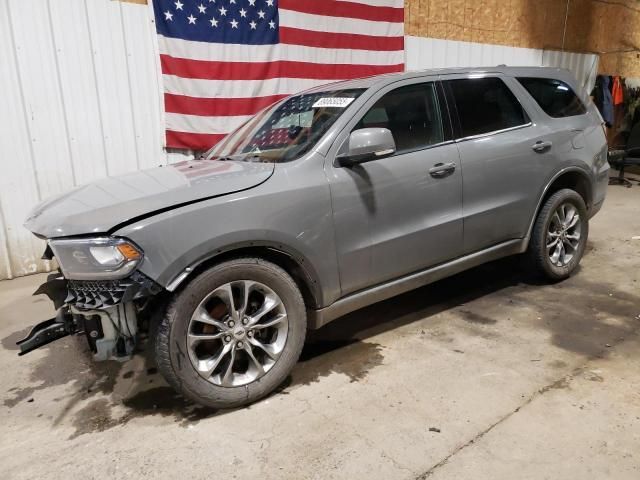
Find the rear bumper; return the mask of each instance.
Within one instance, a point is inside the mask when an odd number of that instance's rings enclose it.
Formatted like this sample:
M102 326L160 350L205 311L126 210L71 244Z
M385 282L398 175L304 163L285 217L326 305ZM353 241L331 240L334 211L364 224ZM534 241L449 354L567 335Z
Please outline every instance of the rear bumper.
M589 218L591 218L597 214L601 209L604 203L604 198L598 202L593 204L589 212Z
M609 173L610 169L607 163L598 173L595 184L593 199L593 203L589 211L589 219L595 215L599 212L603 205L606 197L609 180Z

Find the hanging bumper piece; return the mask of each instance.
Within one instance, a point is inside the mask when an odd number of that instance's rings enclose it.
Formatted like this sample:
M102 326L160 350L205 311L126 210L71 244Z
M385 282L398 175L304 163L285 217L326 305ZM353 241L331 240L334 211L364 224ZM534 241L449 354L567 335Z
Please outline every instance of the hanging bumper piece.
M26 337L16 343L20 350L19 355L23 355L54 341L72 334L77 331L76 323L71 315L66 308L62 308L58 312L55 318L49 319L34 326Z

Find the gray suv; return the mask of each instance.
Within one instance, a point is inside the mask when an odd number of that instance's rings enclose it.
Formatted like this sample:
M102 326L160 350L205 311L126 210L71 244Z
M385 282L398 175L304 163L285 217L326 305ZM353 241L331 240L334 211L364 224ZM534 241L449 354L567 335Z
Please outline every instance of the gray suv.
M587 240L589 220L603 205L608 178L607 145L600 115L569 73L557 68L502 68L439 70L373 77L325 85L289 97L261 111L199 159L86 184L34 208L25 226L48 243L44 257L57 260L60 268L38 291L47 293L59 308L57 316L36 326L20 344L21 354L68 334L84 333L97 360L130 357L140 339L149 336L159 369L172 387L196 402L217 408L244 405L267 395L286 379L299 357L307 333L351 311L492 260L512 254L526 254L532 268L555 282L569 276L579 263Z

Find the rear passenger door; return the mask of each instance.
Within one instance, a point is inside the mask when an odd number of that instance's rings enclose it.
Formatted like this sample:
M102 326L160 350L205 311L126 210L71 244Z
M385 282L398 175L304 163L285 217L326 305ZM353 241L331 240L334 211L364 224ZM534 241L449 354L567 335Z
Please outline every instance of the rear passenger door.
M451 137L451 126L444 100L444 94L437 82L413 79L387 86L371 98L340 134L328 157L331 161L325 167L331 191L341 285L343 295L417 271L460 255L462 247L462 180L457 149ZM396 153L351 167L340 167L334 158L337 151L352 131L368 127L381 127L390 129L396 144Z
M537 204L540 188L547 178L549 169L553 166L551 148L544 145L548 131L532 120L530 115L514 92L518 86L513 78L504 77L499 74L487 74L471 75L442 76L453 116L458 118L454 123L455 136L460 155L463 175L464 252L468 254L511 239L521 238L526 235L532 214Z

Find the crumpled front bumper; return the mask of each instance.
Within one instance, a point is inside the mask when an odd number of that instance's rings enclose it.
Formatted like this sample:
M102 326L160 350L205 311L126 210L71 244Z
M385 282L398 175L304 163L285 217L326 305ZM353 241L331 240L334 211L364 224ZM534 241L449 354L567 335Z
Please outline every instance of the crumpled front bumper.
M20 356L68 335L84 333L96 360L119 359L126 359L132 354L135 347L138 328L138 315L139 309L135 302L156 295L163 288L139 272L135 272L130 276L120 280L83 281L67 280L59 273L50 274L47 281L38 288L34 294L46 294L53 302L58 312L56 317L35 325L27 336L16 344L20 347Z
M155 295L163 288L140 272L136 271L128 277L118 280L66 280L59 272L49 275L46 282L39 287L34 294L45 294L53 301L56 309L61 308L64 304L80 309L99 309L111 307L138 299Z

